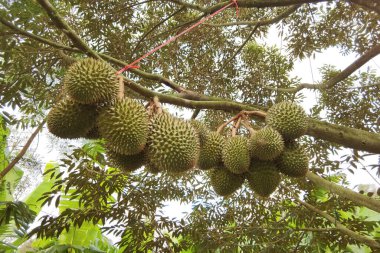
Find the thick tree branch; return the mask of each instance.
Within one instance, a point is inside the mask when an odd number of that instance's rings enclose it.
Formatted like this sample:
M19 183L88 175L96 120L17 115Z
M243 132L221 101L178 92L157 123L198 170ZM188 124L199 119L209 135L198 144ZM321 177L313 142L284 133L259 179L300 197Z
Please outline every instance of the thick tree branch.
M64 32L72 41L76 46L77 47L88 54L89 56L100 59L100 58L97 53L90 48L76 33L66 22L58 13L48 0L37 0L38 3L43 7L50 18L53 21L57 28Z
M380 213L380 201L358 193L344 187L340 186L325 179L317 175L310 171L305 176L317 186L325 189L342 197L350 200L353 202L366 207L370 209Z
M255 25L261 26L273 24L278 22L284 19L297 10L301 5L295 5L290 7L283 12L277 16L273 18L264 20L252 21L241 21L224 23L214 24L208 24L206 25L213 26L231 26L240 25L257 26Z
M7 173L14 167L25 154L28 149L35 138L40 131L43 127L45 123L45 121L42 121L40 124L32 134L27 141L17 156L9 163L7 167L3 169L0 173L0 181L4 178Z
M264 87L264 88L281 92L297 93L299 91L305 88L310 89L326 89L330 88L345 79L369 61L375 57L380 53L380 43L366 52L351 64L338 74L328 80L324 83L318 84L310 84L304 83L292 88L280 88Z
M296 196L294 194L293 198L294 196L295 201L306 207L308 209L318 214L332 223L341 233L346 235L354 239L359 242L361 242L367 245L372 248L380 249L380 243L366 236L361 235L351 230L338 221L333 217L327 213L317 208L312 205L301 200Z
M240 8L256 8L275 7L279 7L295 5L309 3L316 3L332 1L333 0L238 0L237 3ZM166 0L186 7L192 9L205 13L209 14L214 12L223 7L232 1L225 1L212 6L207 8L198 5L187 3L181 0ZM235 8L233 5L231 8Z
M309 127L307 131L307 134L314 137L318 139L323 139L335 143L342 144L347 147L355 149L367 151L373 153L380 153L380 133L373 133L369 132L359 129L347 127L329 123L324 121L320 121L313 119L309 119Z

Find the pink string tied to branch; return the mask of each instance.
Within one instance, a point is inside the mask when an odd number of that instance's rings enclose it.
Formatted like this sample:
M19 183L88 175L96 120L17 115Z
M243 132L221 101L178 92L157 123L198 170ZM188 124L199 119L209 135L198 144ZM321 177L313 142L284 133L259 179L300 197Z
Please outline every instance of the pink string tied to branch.
M174 41L181 36L185 34L201 24L215 16L227 8L233 5L237 6L236 7L236 15L238 18L238 10L239 12L237 0L231 0L231 2L213 13L203 18L202 19L186 29L179 33L177 35L170 38L160 45L153 49L148 52L130 64L125 66L116 73L118 75L129 69L136 69L140 67L136 65L136 64L142 60L160 49L165 46Z

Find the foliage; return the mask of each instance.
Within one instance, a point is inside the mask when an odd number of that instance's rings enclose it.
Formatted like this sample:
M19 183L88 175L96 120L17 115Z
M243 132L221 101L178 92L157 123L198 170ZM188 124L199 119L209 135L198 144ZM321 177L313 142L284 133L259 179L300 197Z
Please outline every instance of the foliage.
M236 194L221 199L209 187L207 174L196 169L181 177L149 173L141 169L128 174L108 166L103 141L92 141L80 146L72 145L57 164L47 163L41 184L22 202L14 198L16 185L22 176L22 170L14 168L1 180L0 197L0 223L5 225L13 240L3 241L4 232L0 231L0 238L10 252L23 243L35 252L156 252L352 252L376 250L342 232L338 225L342 224L355 233L379 241L380 222L376 214L357 203L313 184L306 179L283 179L280 187L268 200L253 195L246 183ZM352 53L362 55L378 46L380 35L378 10L373 1L365 1L367 5L362 5L357 1L299 1L299 5L277 6L274 0L239 1L239 18L234 9L228 9L140 62L140 70L133 69L125 74L126 79L166 97L169 104L191 108L204 109L198 117L213 129L235 113L228 105L233 101L240 105L264 110L278 102L289 100L301 103L307 103L307 86L314 89L317 101L308 114L314 122L326 121L341 126L364 130L360 136L348 136L344 130L339 133L342 137L335 143L322 135L317 139L310 129L300 140L311 156L310 169L330 182L347 187L346 172L359 173L364 169L379 169L379 164L367 165L374 154L361 150L349 150L352 139L366 143L365 134L372 133L375 140L379 131L380 77L375 70L368 68L352 74L328 87L320 86L343 72L328 64L320 69L321 80L319 84L308 85L294 92L288 89L302 86L301 79L293 74L295 62L333 47L338 48L344 54ZM38 125L46 116L49 109L62 98L62 77L70 64L91 54L60 24L48 16L42 0L35 1L21 0L16 1L0 0L0 88L1 126L4 122L17 128L27 129ZM53 0L49 1L78 36L116 69L137 58L215 10L218 1L149 1ZM0 127L0 170L6 166L6 127ZM171 217L166 206L175 203L190 207L189 212ZM26 232L36 213L39 225L33 228L28 243L26 237L13 233L13 227ZM335 222L331 222L302 205L297 198L334 217ZM147 101L152 97L127 86L126 96ZM272 33L273 27L281 41L281 48L265 45ZM59 214L55 216L41 213L42 208L57 208ZM111 234L119 239L118 248L112 246L105 234ZM262 119L254 117L250 122L257 127L262 127ZM329 124L322 132L328 132L337 125ZM212 103L219 105L215 111Z

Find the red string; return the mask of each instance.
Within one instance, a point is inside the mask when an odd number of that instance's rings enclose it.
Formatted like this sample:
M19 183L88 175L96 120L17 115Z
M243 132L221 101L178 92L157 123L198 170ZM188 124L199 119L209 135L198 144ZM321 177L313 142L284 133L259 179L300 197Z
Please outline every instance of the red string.
M136 64L142 60L160 49L165 46L177 39L179 37L193 29L199 25L210 19L224 10L232 5L236 5L236 14L238 17L238 7L237 0L232 0L232 2L218 10L208 16L203 18L199 21L186 29L180 33L173 37L172 37L157 47L148 52L130 64L121 69L117 72L117 76L118 75L129 69L135 68L135 69L140 67L136 65Z

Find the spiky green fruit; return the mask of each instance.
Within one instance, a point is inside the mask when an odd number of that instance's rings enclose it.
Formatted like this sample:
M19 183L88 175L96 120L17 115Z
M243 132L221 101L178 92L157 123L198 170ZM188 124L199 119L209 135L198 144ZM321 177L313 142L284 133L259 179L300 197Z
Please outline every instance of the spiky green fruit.
M148 141L148 151L149 163L154 167L172 173L180 173L191 169L196 165L199 155L200 144L199 143L199 139L195 130L190 123L174 117L165 113L155 115L150 126L150 133Z
M64 77L64 88L68 95L76 102L86 104L93 104L106 102L116 98L119 90L119 86L115 70L110 65L103 61L90 58L89 58L78 61L70 66Z
M254 160L256 161L252 161L249 172L246 175L249 186L253 191L262 197L269 197L276 189L280 183L281 179L280 173L278 171L274 162L270 161L260 161Z
M53 107L48 114L47 119L47 125L50 132L58 137L62 138L71 139L83 137L95 126L97 113L95 107L88 105L84 105L76 103L71 100L62 100Z
M225 144L222 150L222 156L223 162L226 168L233 173L238 174L244 173L244 172L248 171L250 163L249 140L249 139L243 136L234 136L226 140Z
M113 167L117 168L125 172L131 172L135 170L136 170L144 165L146 161L146 157L145 150L137 154L131 155L126 155L120 154L109 149L106 149L106 153L108 158L109 164Z
M274 105L269 109L267 113L266 120L267 125L272 127L280 133L284 138L289 140L297 138L305 134L307 130L308 126L308 121L307 116L305 112L302 107L294 103L286 101L287 102L282 102Z
M144 148L147 143L149 123L148 115L143 105L134 100L125 98L125 99L115 101L112 105L104 109L100 114L98 118L98 127L100 135L105 138L110 149L120 154L129 155L140 153Z
M223 162L222 157L222 151L224 144L225 138L218 133L213 131L206 135L202 145L201 146L198 164L199 169L204 170L208 170L214 167L219 165Z
M255 133L254 133L250 139L250 146L251 156L260 160L272 160L276 158L276 157L280 155L284 148L284 142L281 134L277 131L270 127L265 127Z
M296 143L289 143L285 148L283 153L279 156L277 160L277 164L279 171L288 176L293 177L304 177L308 171L308 167L309 159L305 149Z
M232 173L222 166L223 167L217 167L211 170L209 174L210 179L210 183L212 187L217 194L222 196L226 196L231 194L235 192L238 188L240 188L243 183L245 178L244 174L236 174Z
M201 147L202 146L206 139L206 138L210 131L202 122L195 120L191 120L190 122L191 124L198 134L200 142Z

